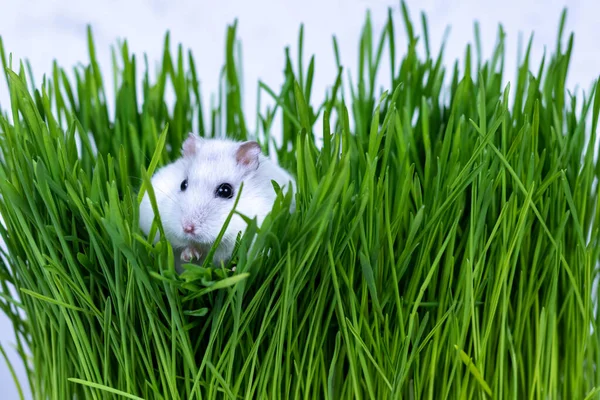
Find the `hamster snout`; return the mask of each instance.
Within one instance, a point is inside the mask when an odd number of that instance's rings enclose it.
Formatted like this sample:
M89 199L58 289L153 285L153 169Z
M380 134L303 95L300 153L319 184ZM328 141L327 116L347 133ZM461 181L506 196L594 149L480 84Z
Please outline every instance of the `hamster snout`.
M196 209L190 212L190 210L182 210L183 216L181 219L181 228L184 234L192 240L198 240L200 236L206 236L207 230L212 225L219 222L214 220L214 217L209 216L208 207L203 207L197 206Z
M183 222L185 223L182 224L184 232L188 234L194 234L196 228L194 224L189 222L187 223Z

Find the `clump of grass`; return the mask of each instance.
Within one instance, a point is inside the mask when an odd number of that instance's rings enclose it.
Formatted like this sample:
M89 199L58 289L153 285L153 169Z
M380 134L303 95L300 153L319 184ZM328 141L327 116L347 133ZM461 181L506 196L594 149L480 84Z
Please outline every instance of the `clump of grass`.
M463 60L448 71L429 48L425 16L421 41L402 2L402 17L408 48L395 48L396 26L392 12L379 40L375 40L368 17L360 41L359 71L346 97L342 69L327 95L312 92L313 60L307 65L299 59L287 53L283 82L278 91L260 83L258 91L274 100L275 107L259 110L257 127L251 132L241 108L240 61L236 54L236 24L227 29L227 54L218 104L204 117L193 56L180 47L172 54L168 35L158 75L141 78L143 97L137 97L136 60L124 42L113 60L117 112L108 114L104 76L98 67L91 32L89 36L90 64L74 69L74 81L56 63L40 87L35 87L22 66L12 69L10 58L1 51L11 95L12 116L0 116L2 160L0 166L0 212L6 224L0 230L9 251L0 268L2 291L0 307L11 318L34 398L126 398L163 399L236 398L436 398L598 398L600 343L593 294L600 248L597 182L600 166L594 156L600 101L597 81L586 96L570 95L565 86L574 36L564 45L562 16L556 49L537 66L529 66L530 42L511 86L503 87L503 31L490 60L468 46ZM280 144L272 146L281 164L298 176L297 212L287 213L291 197L281 192L272 213L259 230L253 222L238 243L235 273L222 268L195 268L180 276L173 271L172 250L164 238L154 246L138 231L139 190L157 167L177 157L182 138L192 129L209 136L254 137L266 148L272 141L272 130L281 130ZM388 61L394 84L380 96L375 85L377 70ZM316 144L314 130L322 116L323 141ZM172 108L164 100L168 86L176 93ZM19 290L20 300L10 297L11 286ZM278 112L282 126L271 125ZM389 60L383 60L383 48L389 48ZM425 44L425 57L416 51Z

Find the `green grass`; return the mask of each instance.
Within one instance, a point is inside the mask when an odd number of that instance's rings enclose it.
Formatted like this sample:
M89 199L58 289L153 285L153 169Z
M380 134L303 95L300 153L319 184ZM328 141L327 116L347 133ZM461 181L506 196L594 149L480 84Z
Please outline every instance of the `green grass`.
M259 95L272 106L260 105L255 128L245 123L235 24L229 27L219 102L211 109L200 96L194 58L180 46L173 53L167 36L158 74L136 76L137 59L124 43L115 51L112 76L100 72L90 31L88 63L69 72L55 64L40 86L34 86L29 70L1 50L12 102L0 118L0 211L6 226L0 229L9 251L0 268L0 309L12 319L17 348L27 368L29 386L36 399L157 399L268 398L381 399L536 398L569 399L600 398L598 316L591 286L598 277L600 219L597 187L600 165L594 158L600 99L598 80L585 95L568 93L565 84L574 38L564 38L562 15L556 47L537 65L529 65L530 41L517 71L504 76L504 35L501 30L491 58L481 55L479 39L450 70L442 62L442 52L431 54L424 15L421 28L413 25L403 2L401 14L392 13L380 37L373 33L368 17L360 41L360 59L351 82L342 68L327 94L312 91L315 62L302 60L302 30L296 55L288 52L280 88L258 84ZM251 223L236 252L237 270L198 267L179 276L174 271L171 248L164 238L154 246L138 230L138 191L158 167L177 157L181 142L192 128L207 135L257 139L266 147L278 133L282 138L271 150L298 179L297 212L287 213L292 197L280 194L272 213L259 230ZM383 94L377 85L376 71L387 62L394 82ZM114 83L116 112L109 114L105 89ZM316 121L322 121L323 141L315 141ZM408 38L407 48L395 47L400 34ZM165 104L165 91L174 90L174 104ZM10 296L12 286L19 292L19 299ZM271 124L277 114L282 124Z

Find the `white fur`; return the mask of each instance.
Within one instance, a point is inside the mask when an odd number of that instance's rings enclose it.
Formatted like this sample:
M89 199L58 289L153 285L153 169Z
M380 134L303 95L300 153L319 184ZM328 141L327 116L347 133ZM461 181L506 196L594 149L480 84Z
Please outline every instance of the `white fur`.
M181 253L190 254L190 247L195 248L201 257L200 263L207 254L223 226L228 215L232 209L242 182L244 183L237 211L251 218L256 217L259 226L272 208L276 195L270 180L275 181L286 191L290 183L295 192L295 182L288 173L269 159L260 154L258 168L249 168L238 164L236 160L236 151L242 143L226 139L202 139L194 136L197 146L192 155L184 149L183 157L157 171L151 180L157 201L157 205L166 236L176 252L176 265L180 265ZM234 214L214 256L214 263L226 262L230 257L234 247L237 234L246 228L246 223L239 215ZM140 205L140 228L148 235L154 218L154 214L146 192ZM229 183L234 189L233 198L225 199L214 196L216 189L221 183ZM195 237L191 237L183 231L183 223L192 223L198 227ZM180 188L182 181L188 178L188 188L182 192Z

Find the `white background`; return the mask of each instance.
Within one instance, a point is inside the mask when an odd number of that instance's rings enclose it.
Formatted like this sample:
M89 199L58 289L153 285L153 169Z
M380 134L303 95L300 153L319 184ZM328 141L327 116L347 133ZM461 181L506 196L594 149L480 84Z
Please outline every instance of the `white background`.
M388 7L392 7L396 21L397 57L401 57L405 49L404 32L401 19L399 2L383 0L254 0L185 1L177 0L94 1L70 0L64 1L0 0L0 31L6 51L13 53L14 59L27 58L32 64L38 86L44 73L50 73L53 59L68 70L79 62L87 62L86 24L91 23L109 99L112 95L110 48L120 38L127 38L131 50L141 56L145 51L152 67L160 60L165 31L171 30L172 49L178 43L193 50L206 106L210 94L216 91L219 72L224 60L224 41L227 24L238 18L238 37L242 39L245 92L244 103L251 128L253 128L257 82L259 78L277 90L283 79L284 46L290 45L295 56L300 23L305 23L305 60L316 54L316 71L312 99L322 99L327 87L333 83L336 73L332 48L332 34L338 36L343 66L355 72L358 58L358 39L364 20L366 10L370 9L376 39L386 21ZM425 11L428 17L432 50L437 53L445 28L449 25L451 29L445 53L446 66L463 57L466 44L473 41L473 21L480 21L484 53L489 56L495 43L498 23L502 23L507 35L506 79L511 80L515 77L518 36L522 32L524 41L534 32L533 59L536 68L546 45L550 52L555 46L560 14L567 2L551 0L524 1L506 0L500 2L432 0L409 1L408 5L416 28L420 31L420 12ZM578 85L588 93L591 83L600 75L600 29L598 23L599 11L593 0L572 0L568 8L567 32L575 32L575 48L567 84L572 88ZM0 342L10 354L25 387L27 382L12 346L14 341L10 322L0 313ZM0 398L9 400L19 398L5 362L0 359ZM0 107L6 112L10 106L5 80L0 74ZM382 69L382 84L388 85L388 71Z

